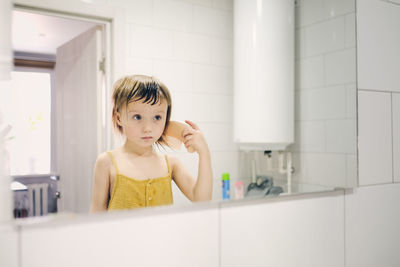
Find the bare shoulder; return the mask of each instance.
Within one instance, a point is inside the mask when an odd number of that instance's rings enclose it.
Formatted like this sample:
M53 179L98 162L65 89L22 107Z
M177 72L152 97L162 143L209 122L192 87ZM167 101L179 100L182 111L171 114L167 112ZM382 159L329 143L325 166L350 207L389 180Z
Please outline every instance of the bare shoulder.
M175 156L171 155L167 155L168 159L169 162L171 166L172 166L178 162L179 162L179 159Z
M98 168L104 170L108 170L112 164L110 157L107 152L102 152L104 153L99 154L96 161L96 168Z
M180 159L177 157L172 155L168 155L168 159L172 172L173 172L180 169L182 167L182 163Z

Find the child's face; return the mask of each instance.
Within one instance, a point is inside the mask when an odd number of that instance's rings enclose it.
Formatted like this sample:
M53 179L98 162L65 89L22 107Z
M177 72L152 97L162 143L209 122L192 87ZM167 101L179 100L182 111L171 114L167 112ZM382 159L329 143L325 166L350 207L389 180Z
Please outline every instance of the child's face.
M127 108L120 115L120 124L123 128L123 131L128 140L142 147L151 146L160 138L163 133L165 125L167 112L168 107L166 101L161 101L158 103L153 105L137 101L135 102L130 102Z

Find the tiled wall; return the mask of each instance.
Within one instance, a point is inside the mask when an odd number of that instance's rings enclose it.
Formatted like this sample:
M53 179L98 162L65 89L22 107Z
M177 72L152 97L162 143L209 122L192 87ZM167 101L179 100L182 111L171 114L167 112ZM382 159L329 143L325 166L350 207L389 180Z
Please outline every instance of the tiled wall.
M293 152L295 172L294 179L298 182L331 186L355 186L357 181L357 161L356 156L357 148L356 97L356 52L355 29L355 0L349 0L335 1L331 0L299 0L296 7L296 70L295 93L295 143L288 149Z
M400 34L398 30L400 26L400 4L378 0L357 0L357 31L358 105L359 187L345 196L346 260L346 266L400 266L400 257L395 248L399 247L400 234L398 227L400 220L398 204L400 189L399 183L400 153L400 81L398 73L400 66Z
M360 185L366 185L400 183L400 81L398 73L400 66L400 54L399 50L400 44L400 34L398 30L400 26L400 4L375 0L357 1L358 13L357 20L358 30L357 34L358 42L358 56L359 76L358 81L359 121L359 154Z
M197 123L207 139L212 155L213 172L215 181L213 199L221 198L221 185L220 180L222 172L229 172L233 178L237 176L237 164L231 164L239 159L237 149L232 140L232 66L233 62L232 43L233 22L232 18L233 0L227 0L136 0L132 1L122 0L107 1L109 5L126 10L126 45L127 49L125 74L131 74L138 73L156 76L167 85L171 92L173 102L171 119L181 121L188 119ZM198 160L197 155L183 151L171 153L177 155L191 174L197 178ZM175 204L187 201L180 193L178 188L174 187Z

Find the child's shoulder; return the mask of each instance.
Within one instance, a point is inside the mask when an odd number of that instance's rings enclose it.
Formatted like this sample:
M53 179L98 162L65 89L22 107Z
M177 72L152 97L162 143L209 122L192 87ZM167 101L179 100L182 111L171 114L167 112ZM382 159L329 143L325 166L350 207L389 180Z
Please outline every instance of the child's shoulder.
M167 155L168 161L171 167L173 167L177 165L180 165L181 163L181 162L177 156L171 155Z
M112 165L112 160L109 154L110 152L113 156L116 152L117 154L117 150L112 150L108 151L105 151L98 155L96 162L96 164L97 164L103 167L108 167Z

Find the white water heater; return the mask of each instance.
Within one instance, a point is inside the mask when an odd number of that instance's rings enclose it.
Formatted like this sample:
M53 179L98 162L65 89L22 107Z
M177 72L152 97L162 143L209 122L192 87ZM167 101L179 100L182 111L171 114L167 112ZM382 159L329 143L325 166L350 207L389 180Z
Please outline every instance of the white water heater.
M234 142L238 143L241 150L283 150L294 141L294 54L295 50L294 41L295 30L294 25L294 0L234 0L234 113Z

